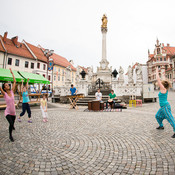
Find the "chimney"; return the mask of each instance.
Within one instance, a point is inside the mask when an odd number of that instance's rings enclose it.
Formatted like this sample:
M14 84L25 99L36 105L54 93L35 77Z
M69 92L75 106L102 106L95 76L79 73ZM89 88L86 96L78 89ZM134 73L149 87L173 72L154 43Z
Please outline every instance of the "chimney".
M171 46L169 45L171 44L167 43L167 47Z
M17 46L18 40L18 36L16 36L11 39L15 46Z
M73 65L74 65L74 64L73 60L68 61Z
M3 41L6 42L8 32L5 32L4 34Z
M162 47L164 47L164 43L162 43Z

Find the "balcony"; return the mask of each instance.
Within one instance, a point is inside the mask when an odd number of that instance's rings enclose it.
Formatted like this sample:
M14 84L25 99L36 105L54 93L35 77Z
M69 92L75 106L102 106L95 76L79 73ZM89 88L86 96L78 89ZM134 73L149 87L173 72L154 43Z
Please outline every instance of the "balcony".
M161 65L166 64L164 65L168 64L172 64L174 62L170 61L157 61L152 63L154 64L152 65Z

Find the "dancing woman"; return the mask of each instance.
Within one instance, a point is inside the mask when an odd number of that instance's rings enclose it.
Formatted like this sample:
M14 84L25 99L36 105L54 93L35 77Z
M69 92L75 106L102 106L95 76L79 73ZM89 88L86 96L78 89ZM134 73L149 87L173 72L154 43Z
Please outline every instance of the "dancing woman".
M173 127L174 133L172 137L173 138L175 138L175 121L172 115L171 111L171 107L168 101L167 102L168 90L170 88L170 84L169 82L165 80L161 81L159 76L158 67L156 69L156 76L158 84L159 88L160 86L160 91L158 95L159 97L159 102L160 108L156 114L155 116L157 121L159 125L160 126L155 129L163 130L164 128L163 123L162 123L165 118L171 125Z
M31 116L31 112L29 104L30 100L29 101L28 90L28 83L29 79L28 77L26 86L23 85L23 80L22 83L22 88L21 86L22 90L22 111L20 115L19 117L18 115L18 121L21 122L21 118L25 113L27 109L28 117L28 123L32 123Z
M6 102L7 107L6 107L5 111L5 115L7 120L9 123L9 137L10 141L14 142L14 140L12 136L12 131L15 129L14 126L15 121L16 117L15 102L14 97L14 93L16 84L16 80L13 73L11 69L10 70L10 71L13 77L13 81L12 90L7 82L2 85L2 89L0 86L0 90L3 95Z

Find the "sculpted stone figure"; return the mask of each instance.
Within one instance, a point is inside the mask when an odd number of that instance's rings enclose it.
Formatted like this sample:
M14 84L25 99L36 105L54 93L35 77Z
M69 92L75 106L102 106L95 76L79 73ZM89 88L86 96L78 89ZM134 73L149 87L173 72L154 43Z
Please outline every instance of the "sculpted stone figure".
M131 66L129 66L128 69L128 83L133 83L133 70Z
M100 27L104 28L107 28L107 23L108 21L106 15L104 14L102 18L102 26Z
M93 72L93 71L92 67L88 67L87 70L88 68L88 80L92 80Z
M66 66L66 81L70 81L71 79L71 74L70 76L71 70L70 64L67 68Z
M142 71L141 66L138 62L138 64L135 71L136 71L137 79L138 80L142 80Z
M124 72L124 71L122 67L120 65L119 74L119 79L120 81L124 80L124 74L123 76Z
M75 80L77 81L75 82L79 82L80 78L80 67L78 66L77 68Z

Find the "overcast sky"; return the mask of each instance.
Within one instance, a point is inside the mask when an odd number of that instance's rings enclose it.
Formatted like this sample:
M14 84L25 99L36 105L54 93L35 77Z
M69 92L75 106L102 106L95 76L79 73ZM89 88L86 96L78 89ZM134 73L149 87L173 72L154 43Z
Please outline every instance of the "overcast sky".
M112 67L118 70L121 65L126 71L128 66L135 62L146 63L148 56L148 49L153 52L157 37L161 43L169 44L175 46L175 0L91 0L0 0L1 9L0 12L0 34L3 35L5 31L8 31L8 37L11 38L15 36L19 36L19 42L23 39L32 44L37 45L39 44L45 48L52 49L58 54L68 59L74 61L75 65L88 66L92 65L94 69L98 66L102 56L102 48L101 19L104 13L107 15L108 19L107 46L107 59Z

